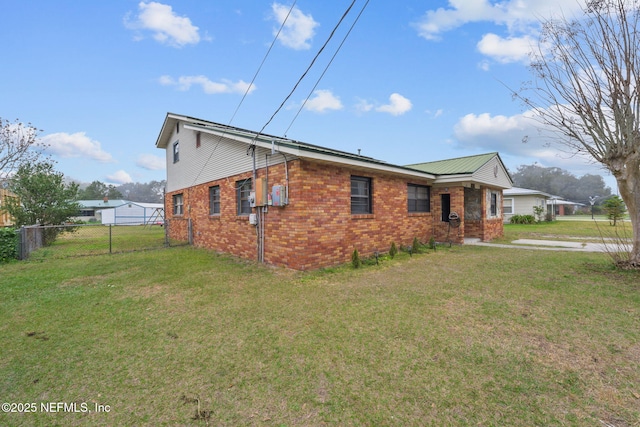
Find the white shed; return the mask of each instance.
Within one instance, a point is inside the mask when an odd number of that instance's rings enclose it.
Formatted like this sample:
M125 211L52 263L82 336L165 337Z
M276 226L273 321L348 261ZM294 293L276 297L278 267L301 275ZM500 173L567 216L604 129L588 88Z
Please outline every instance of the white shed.
M109 209L100 210L103 225L111 224L122 225L145 225L162 224L164 221L164 208L163 204L151 203L127 202L119 206Z

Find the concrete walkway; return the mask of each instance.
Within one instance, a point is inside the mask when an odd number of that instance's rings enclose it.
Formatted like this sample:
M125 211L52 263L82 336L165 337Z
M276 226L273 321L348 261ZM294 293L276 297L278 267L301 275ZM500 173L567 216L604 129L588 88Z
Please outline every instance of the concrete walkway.
M478 239L465 238L464 244L469 245L488 246L492 247L511 248L538 250L565 251L592 252L631 252L631 245L618 245L614 243L607 244L603 243L574 242L551 240L517 239L511 242L511 244L499 244L488 242L483 242Z

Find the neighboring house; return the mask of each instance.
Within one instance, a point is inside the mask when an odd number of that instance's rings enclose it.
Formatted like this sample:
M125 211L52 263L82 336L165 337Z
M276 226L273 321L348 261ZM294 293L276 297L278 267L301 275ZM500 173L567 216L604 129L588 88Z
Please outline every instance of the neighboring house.
M113 208L103 209L97 212L101 217L101 222L105 225L109 224L120 225L150 225L163 224L164 220L164 205L155 203L126 202L121 205Z
M96 200L79 200L77 201L81 208L79 215L73 218L75 220L90 222L101 222L101 216L100 211L104 209L118 207L128 202L120 199L114 200L110 200L107 198Z
M513 215L535 215L534 211L534 207L538 206L544 209L545 219L549 214L554 218L558 216L570 215L575 213L575 209L584 205L579 203L568 201L558 196L555 196L541 191L521 188L517 187L513 187L504 191L504 201L503 205L504 213L504 220L507 224Z
M502 191L511 187L512 181L498 153L404 166L394 165L368 157L241 129L199 119L168 113L156 142L158 148L166 150L167 176L165 202L170 238L190 241L195 245L253 260L300 270L314 269L348 262L355 248L364 257L388 251L392 242L404 246L410 245L414 238L426 243L432 236L437 241L463 242L466 237L490 240L503 234Z
M535 215L534 207L539 207L543 208L545 216L549 212L553 212L553 203L557 198L547 193L536 190L513 187L503 191L504 199L503 204L504 216L504 220L507 224L513 215Z
M560 216L571 215L575 214L577 209L585 206L584 204L575 202L568 201L560 198L554 198L547 201L547 206L550 211L554 212L554 216Z
M6 197L15 197L15 195L8 190L0 187L0 227L14 226L14 223L13 219L7 211L3 210L3 207L6 203Z

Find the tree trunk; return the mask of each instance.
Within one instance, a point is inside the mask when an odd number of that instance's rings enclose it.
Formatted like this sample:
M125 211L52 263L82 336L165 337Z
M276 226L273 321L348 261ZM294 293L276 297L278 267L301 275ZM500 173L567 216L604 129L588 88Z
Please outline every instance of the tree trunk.
M635 185L636 182L640 182L635 176L631 176L627 179L621 177L617 177L618 186L621 196L625 203L630 217L632 228L632 247L629 259L631 266L636 268L640 268L640 191L640 185Z

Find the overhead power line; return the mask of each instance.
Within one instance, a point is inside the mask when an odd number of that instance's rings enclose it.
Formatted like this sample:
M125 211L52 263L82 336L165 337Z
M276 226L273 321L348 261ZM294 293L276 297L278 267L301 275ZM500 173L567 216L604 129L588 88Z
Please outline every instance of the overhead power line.
M344 13L334 28L325 42L316 54L307 68L295 84L292 89L269 119L261 129L255 136L252 141L252 146L254 149L255 142L265 129L271 122L283 107L293 94L299 85L306 76L315 63L318 58L333 37L335 33L352 8L356 1L357 0L353 0Z
M230 126L249 92L258 76L270 53L282 31L296 4L297 0L294 0L287 14L280 27L263 58L250 83L231 117L226 125ZM223 134L219 136L213 149L206 161L194 179L193 184L195 184L211 159L226 132L223 130Z
M367 0L354 21L330 60L320 76L300 107L289 125L283 134L286 135L290 129L311 96L317 87L340 50L364 11L369 3L369 0Z
M297 0L294 0L287 14L274 38L262 61L259 66L241 100L235 110L228 124L231 124L240 107L253 86L253 84L255 81L265 62L281 33L292 11L296 4Z

